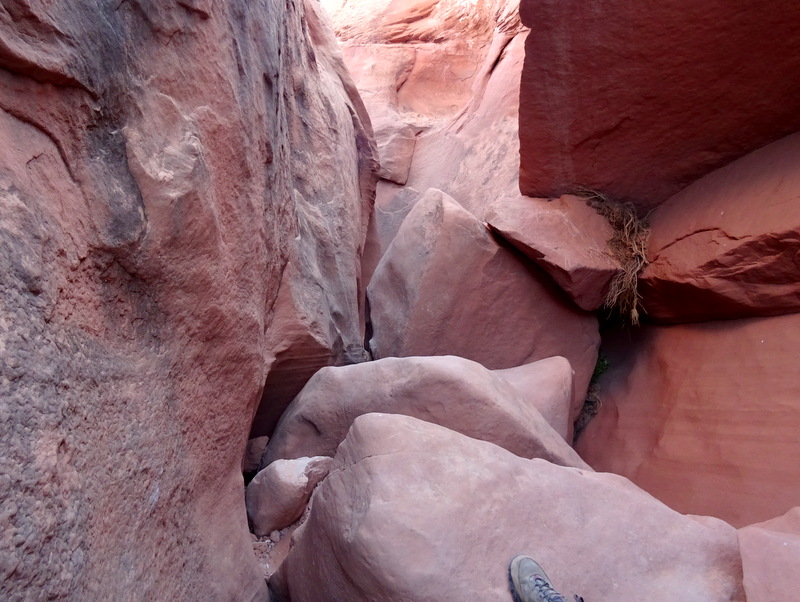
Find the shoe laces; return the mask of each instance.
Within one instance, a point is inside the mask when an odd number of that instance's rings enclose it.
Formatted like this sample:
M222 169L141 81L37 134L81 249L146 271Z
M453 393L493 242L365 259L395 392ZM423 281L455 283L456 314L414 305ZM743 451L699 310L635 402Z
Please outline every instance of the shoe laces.
M566 602L565 597L552 588L549 582L540 575L538 574L533 574L534 584L534 588L543 600L543 602Z

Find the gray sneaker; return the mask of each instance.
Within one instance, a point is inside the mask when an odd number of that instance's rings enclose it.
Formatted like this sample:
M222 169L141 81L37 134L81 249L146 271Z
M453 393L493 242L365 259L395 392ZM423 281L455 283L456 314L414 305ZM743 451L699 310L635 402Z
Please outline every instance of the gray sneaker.
M518 555L510 562L509 572L510 589L515 602L566 602L566 597L554 590L549 579L541 567L530 557L523 555ZM575 596L576 602L582 602L582 598Z

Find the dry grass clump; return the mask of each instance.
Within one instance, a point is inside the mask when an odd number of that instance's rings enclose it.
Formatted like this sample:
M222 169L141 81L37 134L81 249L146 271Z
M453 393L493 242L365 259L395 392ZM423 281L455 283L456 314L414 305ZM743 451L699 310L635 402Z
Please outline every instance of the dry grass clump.
M608 242L610 248L623 270L615 276L611 283L605 301L605 307L611 310L616 310L623 316L628 318L633 325L639 325L639 304L641 297L638 291L638 276L647 264L646 249L649 229L645 221L638 218L635 208L631 203L621 203L610 200L607 196L597 191L582 189L577 194L586 200L587 204L607 219L613 230L613 236Z

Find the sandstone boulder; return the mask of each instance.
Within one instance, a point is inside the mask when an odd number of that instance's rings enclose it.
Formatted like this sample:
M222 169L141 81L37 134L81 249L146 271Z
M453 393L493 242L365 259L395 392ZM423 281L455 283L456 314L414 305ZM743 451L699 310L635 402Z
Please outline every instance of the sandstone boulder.
M299 519L303 513L314 488L329 473L332 458L317 456L275 461L259 472L247 486L245 494L245 499L248 517L254 533L258 536L268 535L274 531L286 528Z
M566 357L575 371L575 395L571 415L573 421L580 408L595 364L599 340L596 317L578 310L553 284L548 276L494 240L483 224L440 190L428 190L409 213L376 269L368 288L372 334L369 344L374 357L425 355L456 355L476 361L491 369L509 368L555 355Z
M777 600L792 600L800 589L800 577L797 572L798 560L800 556L800 507L795 507L783 516L761 523L747 526L739 530L739 543L741 551L744 574L744 588L749 602L769 602Z
M795 134L750 154L692 184L664 203L650 216L651 232L648 253L649 266L642 272L640 289L646 313L653 319L670 322L682 322L770 315L797 312L800 308L800 135Z
M289 592L294 602L328 599L369 600L509 600L507 563L519 552L534 555L562 591L579 593L590 601L633 600L663 601L688 600L697 602L743 600L741 563L735 529L719 520L697 521L674 512L621 477L561 467L539 459L523 459L493 445L409 417L369 414L358 418L336 454L331 473L315 492L309 519L296 535L295 545L270 587Z
M356 417L371 412L384 412L411 416L447 427L471 437L494 443L524 457L541 457L558 464L588 468L564 440L568 427L566 420L572 398L572 372L564 358L536 362L516 369L493 372L474 362L458 357L437 357L388 358L354 366L322 369L312 378L281 419L264 457L264 465L279 459L315 455L333 455ZM543 405L559 423L560 434L550 426L538 410Z
M781 0L765 5L749 2L675 0L654 3L613 0L600 3L577 0L521 0L522 21L536 31L527 41L520 97L521 192L528 196L555 197L584 186L605 192L614 199L634 201L643 209L653 207L696 179L742 155L800 129L800 81L795 75L800 68L800 6L792 0Z
M610 368L599 380L601 408L575 445L582 457L597 470L621 474L680 512L717 516L738 527L779 515L797 504L800 493L800 448L797 444L797 434L800 429L800 388L796 368L796 351L800 342L800 315L664 327L645 326L635 331L604 335L603 348Z
M302 1L158 2L131 0L117 3L20 1L3 2L0 11L0 249L0 512L0 599L7 600L249 600L267 595L262 573L253 556L243 500L242 462L249 428L273 358L267 337L284 270L298 231L295 189L310 203L341 212L335 222L343 263L307 293L312 296L330 295L330 313L341 313L349 335L358 336L358 240L370 210L369 179L368 131L342 79L330 76L340 61L317 41L320 33Z
M556 199L536 199L519 196L499 199L488 207L485 219L491 229L499 234L546 271L582 310L593 311L603 306L612 279L621 269L619 262L615 260L607 244L613 234L608 221L579 197L567 195Z

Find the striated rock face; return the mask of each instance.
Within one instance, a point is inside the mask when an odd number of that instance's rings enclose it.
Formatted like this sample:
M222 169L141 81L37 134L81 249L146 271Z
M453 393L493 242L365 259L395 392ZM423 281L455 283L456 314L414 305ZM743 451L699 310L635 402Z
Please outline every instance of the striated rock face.
M797 444L797 434L800 429L800 386L796 371L796 350L800 341L800 314L779 317L709 323L687 326L649 327L604 338L603 345L610 368L600 380L602 408L578 441L576 449L595 470L620 473L680 512L717 516L737 526L771 518L796 505L800 491L800 449Z
M0 537L0 599L97 599L248 600L265 596L263 576L253 557L244 512L241 464L250 423L275 354L275 332L289 322L312 323L303 313L321 309L322 347L318 364L338 361L350 343L359 339L359 255L370 207L370 143L363 113L312 11L301 2L129 1L120 3L5 2L0 9L0 418L0 482L3 528ZM296 280L304 280L304 298L297 300ZM321 221L330 234L314 230Z
M316 489L308 522L295 534L296 542L272 586L290 590L292 601L331 599L364 600L509 600L507 569L510 559L520 552L533 553L562 592L578 592L588 600L731 600L742 601L741 566L735 530L721 521L681 516L618 476L560 467L541 460L522 459L498 447L410 417L370 414L358 418L335 456L331 474Z
M661 205L649 218L652 229L648 254L650 264L642 274L640 287L646 312L650 317L660 321L681 322L774 315L800 311L800 148L800 134L795 134L765 147L697 181Z
M800 589L800 578L797 573L797 562L800 557L800 507L795 507L784 515L762 523L747 526L739 530L739 543L741 551L744 574L744 588L749 602L767 602L795 597Z
M548 197L573 192L578 185L603 191L614 199L634 201L642 209L653 207L702 175L746 153L800 129L800 82L795 75L800 67L800 31L795 25L800 17L800 5L790 0L780 0L765 6L751 2L716 0L701 2L678 0L656 3L571 0L521 0L522 21L534 31L528 38L520 95L521 192L526 195Z
M473 362L459 357L435 357L389 358L354 366L322 369L312 378L281 419L264 457L265 470L281 459L315 455L333 455L357 416L372 412L383 412L410 416L438 424L472 437L492 442L522 457L540 457L561 465L589 468L564 441L568 425L563 421L558 432L549 425L538 409L541 405L553 415L554 406L559 408L556 417L565 417L572 401L571 370L564 371L564 358L555 358L504 371L492 372Z
M584 310L593 311L603 306L611 281L621 270L619 262L614 259L607 244L613 233L608 221L586 203L584 199L574 196L566 195L558 199L533 199L520 196L500 199L489 206L485 218L489 227L545 270L568 295Z
M369 343L374 357L425 355L457 355L477 362L491 369L509 368L556 355L566 357L575 371L575 394L571 414L573 420L579 411L595 364L599 339L596 317L576 310L537 268L527 265L513 252L499 245L478 220L441 191L429 190L414 206L376 269L368 288L373 335Z

